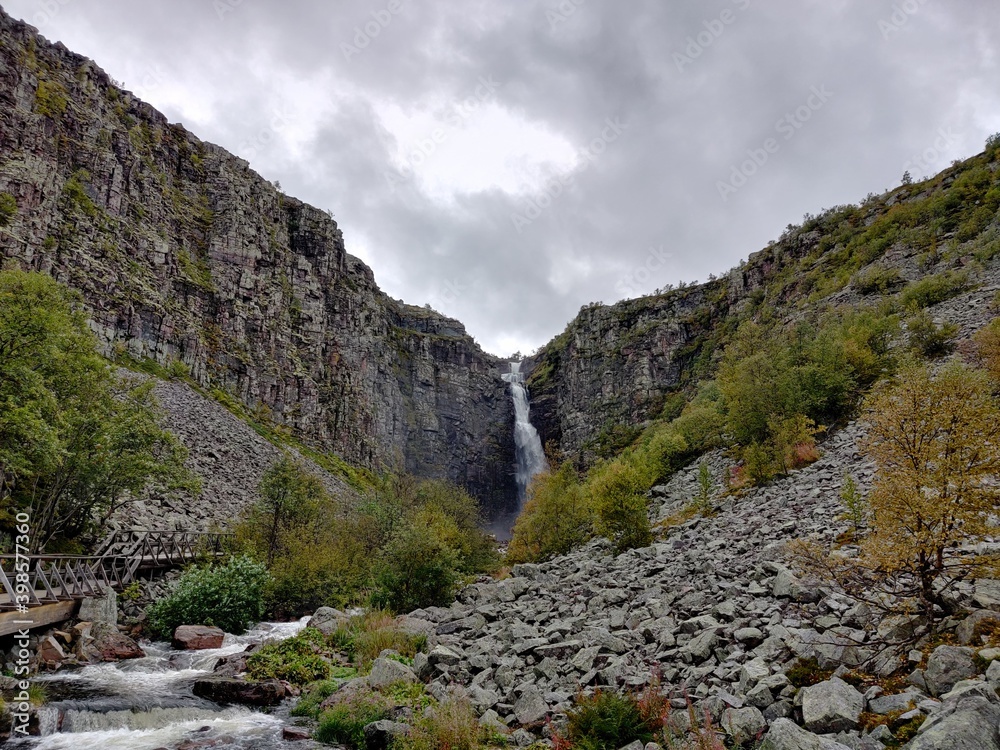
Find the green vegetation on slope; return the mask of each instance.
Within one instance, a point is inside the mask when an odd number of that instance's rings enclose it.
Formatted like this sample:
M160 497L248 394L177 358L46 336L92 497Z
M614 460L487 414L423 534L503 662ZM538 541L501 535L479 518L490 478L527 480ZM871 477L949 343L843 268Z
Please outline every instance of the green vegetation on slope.
M0 547L9 548L19 512L30 517L33 550L78 550L88 535L99 533L101 522L151 484L168 493L182 489L197 490L197 482L183 466L186 452L173 435L161 427L161 414L152 392L152 384L117 375L109 363L98 354L95 338L89 329L77 295L43 274L4 270L0 275Z
M727 276L702 288L707 301L690 316L695 337L674 355L685 363L680 388L663 400L662 415L639 425L615 419L588 445L592 452L573 461L555 461L557 469L536 479L507 554L510 562L537 561L565 552L597 534L610 538L620 550L649 543L646 492L690 460L708 449L727 446L741 462L728 487L762 483L816 459L815 438L827 427L853 415L863 394L876 382L893 374L904 348L923 358L939 357L952 351L957 325L938 322L925 310L973 287L982 263L992 260L999 250L997 217L1000 206L1000 136L987 143L987 151L923 183L904 186L884 196L871 196L859 206L839 206L787 229L783 237L740 267L745 279L759 273L763 280L732 308ZM537 394L551 392L564 360L573 356L572 345L592 315L589 308L542 352L529 382ZM691 290L679 290L616 305L631 318L643 311L668 317ZM905 258L914 257L923 277L906 284L897 267L880 265L889 250ZM834 303L830 296L850 285L864 300ZM995 361L994 332L982 333L983 360ZM676 400L688 401L678 410ZM631 328L617 335L633 335Z
M266 564L270 574L264 595L270 615L291 616L310 612L322 605L372 604L400 611L448 603L463 576L494 569L500 561L491 541L479 528L479 513L474 499L461 489L441 481L419 480L406 476L386 475L357 503L347 504L329 496L317 478L288 456L268 470L260 486L260 497L236 524L234 548Z

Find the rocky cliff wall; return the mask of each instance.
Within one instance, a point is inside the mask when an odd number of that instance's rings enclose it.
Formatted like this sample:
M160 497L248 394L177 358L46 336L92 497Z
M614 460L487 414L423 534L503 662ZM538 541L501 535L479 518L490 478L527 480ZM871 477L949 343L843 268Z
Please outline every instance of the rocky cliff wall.
M532 417L543 439L583 465L614 453L634 438L647 421L661 415L672 395L711 375L727 336L743 321L766 309L770 320L779 325L834 308L855 309L887 302L906 315L898 296L907 283L944 273L960 273L967 279L963 292L928 309L934 319L959 325L959 339L967 338L996 315L992 302L1000 275L1000 253L996 252L999 215L990 216L981 232L968 238L933 227L927 218L907 235L899 230L891 244L879 238L863 244L866 228L918 215L913 209L947 193L961 171L986 164L991 173L1000 173L1000 162L978 155L919 186L902 186L888 195L871 197L859 206L836 207L785 234L722 277L658 294L610 305L586 305L562 333L538 352L525 366L532 398ZM866 290L864 277L880 272L893 280L888 290ZM945 197L961 206L954 191Z
M310 442L365 467L402 466L422 476L446 477L467 486L488 509L514 501L512 416L498 360L482 351L457 321L392 300L379 290L370 269L346 252L341 231L326 213L282 194L240 158L201 140L119 87L93 62L45 39L0 11L0 190L15 197L18 210L6 228L0 228L0 253L8 264L43 271L81 291L106 352L169 364L179 360L203 388L222 390Z

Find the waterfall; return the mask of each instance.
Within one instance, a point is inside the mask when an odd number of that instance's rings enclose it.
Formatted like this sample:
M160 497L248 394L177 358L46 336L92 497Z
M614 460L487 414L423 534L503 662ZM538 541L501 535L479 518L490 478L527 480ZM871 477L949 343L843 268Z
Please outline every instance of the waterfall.
M248 645L280 641L301 632L309 618L290 623L262 623L242 636L226 635L222 648L199 651L177 651L167 643L144 643L145 657L124 662L96 664L77 669L36 676L34 680L45 687L50 701L38 710L40 737L6 742L5 747L39 750L157 750L167 747L211 747L217 750L292 750L300 744L282 740L282 727L289 722L286 705L267 713L244 707L219 705L193 695L192 686L197 679L209 676L219 658L246 650Z
M516 479L518 487L518 513L522 508L531 479L548 468L543 448L537 431L530 422L530 406L529 397L520 368L521 362L510 362L510 373L502 376L509 385L515 412L515 421L514 434L516 454Z

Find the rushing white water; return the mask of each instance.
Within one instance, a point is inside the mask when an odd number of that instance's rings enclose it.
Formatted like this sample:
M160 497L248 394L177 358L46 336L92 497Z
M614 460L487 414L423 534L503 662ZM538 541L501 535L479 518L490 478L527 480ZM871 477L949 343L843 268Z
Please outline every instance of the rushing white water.
M528 486L534 477L548 468L543 448L537 431L530 421L530 401L523 375L520 370L521 362L510 362L510 374L503 375L504 379L509 385L515 412L514 434L516 461L516 480L518 488L517 511L508 518L507 534L521 508L526 498Z
M36 678L55 699L39 710L41 738L9 742L7 746L47 750L150 750L177 745L192 739L219 742L211 746L220 750L261 750L294 746L281 740L283 722L280 718L244 708L226 708L192 695L191 688L196 679L208 676L219 658L242 651L251 643L263 643L286 639L303 629L308 618L290 623L264 623L242 636L226 635L222 648L197 651L176 651L165 643L143 644L147 657L114 664L100 664Z

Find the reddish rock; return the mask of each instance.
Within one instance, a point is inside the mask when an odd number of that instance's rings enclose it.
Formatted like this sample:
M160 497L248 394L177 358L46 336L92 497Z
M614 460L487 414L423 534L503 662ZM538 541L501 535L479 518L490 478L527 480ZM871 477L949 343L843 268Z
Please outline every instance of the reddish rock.
M56 664L66 659L67 655L57 640L51 634L40 640L38 644L37 654L39 659L46 664Z
M211 677L197 680L193 686L194 695L222 704L234 704L260 706L272 706L278 704L287 696L284 688L278 680L268 680L259 682L247 681L232 678L216 677Z
M302 741L311 739L311 735L307 730L297 727L285 726L282 731L282 739L288 741Z
M103 622L98 622L93 624L91 631L93 641L88 644L88 650L96 651L96 653L102 661L117 661L144 657L145 653L132 638L118 631L117 627Z
M220 649L223 645L224 633L220 628L197 625L184 625L177 627L173 634L172 645L175 649L189 650Z

